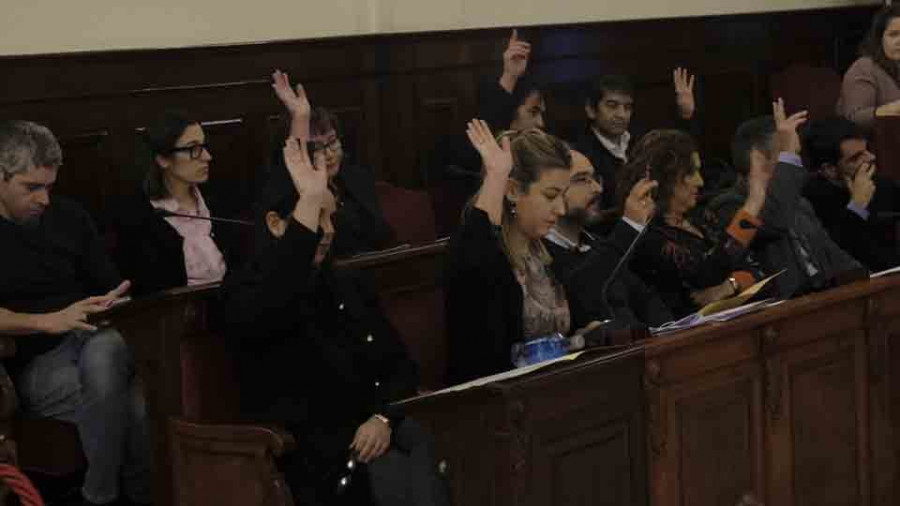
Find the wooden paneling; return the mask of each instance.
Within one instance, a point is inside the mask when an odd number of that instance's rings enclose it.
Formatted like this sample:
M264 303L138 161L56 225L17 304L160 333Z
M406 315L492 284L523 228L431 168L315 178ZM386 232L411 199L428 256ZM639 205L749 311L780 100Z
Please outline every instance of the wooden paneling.
M215 147L211 187L231 204L228 214L247 213L238 206L246 201L278 136L270 120L283 112L268 83L272 70L279 67L305 83L313 103L333 108L343 122L345 146L350 157L372 167L381 178L409 188L421 185L421 157L444 135L462 132L465 122L476 114L478 82L498 78L507 29L491 29L438 33L373 36L182 49L126 51L0 58L0 117L23 118L43 122L65 139L108 133L102 142L87 147L67 142L67 148L77 151L64 169L76 174L63 177L59 191L80 196L97 212L105 197L133 184L134 148L133 132L165 108L187 109L204 121L242 120L238 123L210 129L210 141ZM589 80L608 71L632 75L638 91L635 123L648 126L663 125L671 110L670 72L674 66L687 66L697 73L702 141L707 157L727 159L730 135L742 119L768 111L768 77L795 62L844 70L853 56L854 47L866 29L873 10L870 6L807 11L536 27L520 31L535 46L530 71L548 89L548 126L563 137L574 138L584 127L582 91Z

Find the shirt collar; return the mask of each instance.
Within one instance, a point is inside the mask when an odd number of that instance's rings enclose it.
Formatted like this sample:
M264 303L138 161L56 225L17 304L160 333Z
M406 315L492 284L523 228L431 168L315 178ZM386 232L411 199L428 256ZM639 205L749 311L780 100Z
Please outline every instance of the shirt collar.
M596 128L592 127L592 131L602 145L615 157L627 163L627 153L631 137L631 133L627 131L622 134L618 143L612 141L600 133Z
M169 196L162 199L151 200L152 207L159 209L163 209L172 213L187 214L193 214L193 212L189 210L181 210L177 201L174 197ZM197 215L207 217L209 216L209 212L201 193L196 186L192 186L192 191L197 200Z
M569 251L576 251L580 253L585 253L591 250L590 242L594 241L594 237L589 233L583 229L580 232L580 236L584 236L588 241L581 241L578 243L572 241L559 232L555 225L545 236L545 239Z

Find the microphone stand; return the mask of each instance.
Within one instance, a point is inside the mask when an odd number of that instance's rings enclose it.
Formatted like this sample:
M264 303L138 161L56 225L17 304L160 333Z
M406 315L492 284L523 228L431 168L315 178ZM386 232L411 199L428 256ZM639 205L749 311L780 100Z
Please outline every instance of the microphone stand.
M255 223L245 220L199 216L177 213L160 208L154 209L154 214L164 217L178 217L190 219L195 219L208 221L241 225L246 226L255 226Z

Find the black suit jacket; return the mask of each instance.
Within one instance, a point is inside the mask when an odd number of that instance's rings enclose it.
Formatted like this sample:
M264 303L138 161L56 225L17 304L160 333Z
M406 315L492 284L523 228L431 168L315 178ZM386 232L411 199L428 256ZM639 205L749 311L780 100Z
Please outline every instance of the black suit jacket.
M867 220L846 207L851 198L847 187L840 187L817 175L809 180L804 189L804 195L811 203L823 225L828 231L832 239L843 249L852 255L872 271L879 271L900 265L900 258L896 250L896 218L880 219L879 214L885 212L894 212L900 201L897 183L885 178L877 178L875 194L868 207L869 215Z
M673 319L672 313L657 293L646 285L632 271L626 263L609 287L609 310L602 296L602 287L625 252L639 233L620 219L606 239L589 240L590 252L582 252L567 248L548 240L544 241L553 258L552 267L558 278L564 283L572 312L572 328L582 328L592 321L602 321L606 319L615 319L630 326L659 326Z

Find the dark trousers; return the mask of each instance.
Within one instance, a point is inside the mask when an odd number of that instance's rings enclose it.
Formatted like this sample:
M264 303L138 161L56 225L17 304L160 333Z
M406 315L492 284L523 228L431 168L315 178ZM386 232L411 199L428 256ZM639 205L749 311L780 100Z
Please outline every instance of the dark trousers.
M367 504L377 506L447 506L451 504L449 486L438 471L431 437L424 429L412 420L406 419L392 429L390 450L370 464L360 466L352 474L350 486L342 490L337 483L345 474L342 466L346 458L326 463L323 459L313 458L305 454L302 442L295 453L282 462L286 480L297 503L311 506L354 505Z

